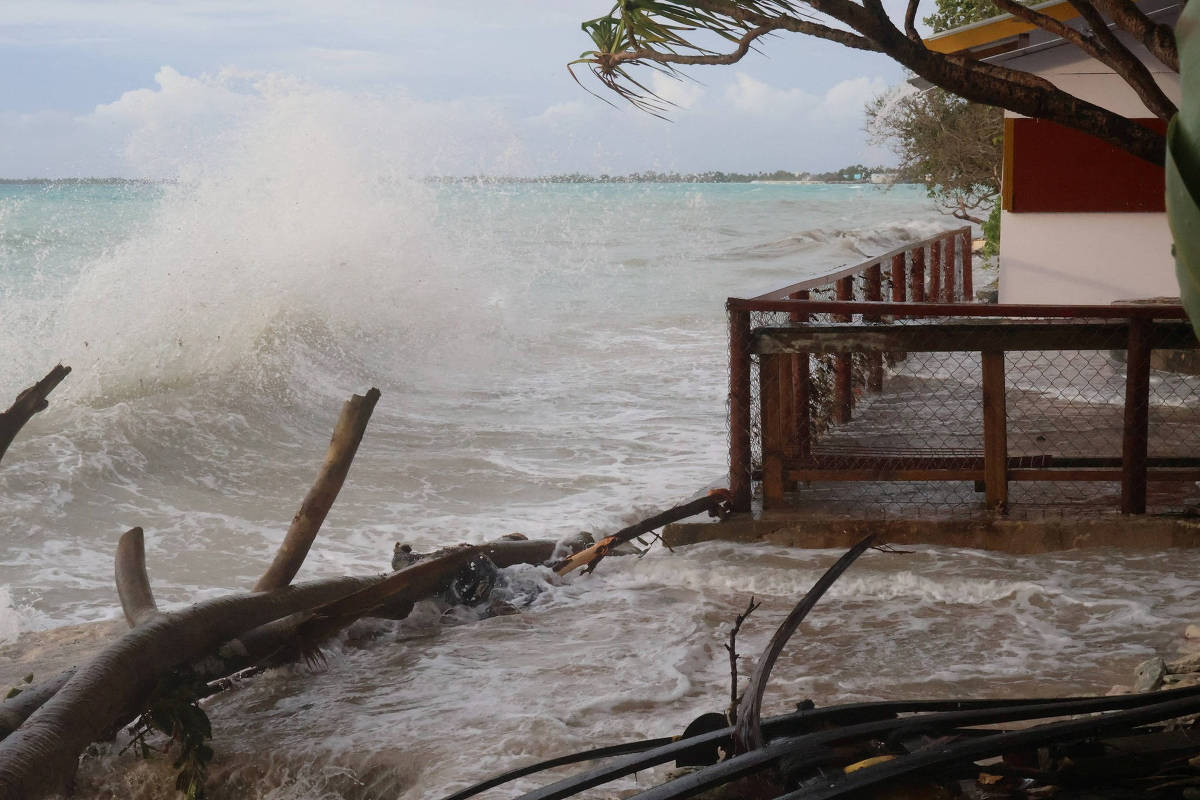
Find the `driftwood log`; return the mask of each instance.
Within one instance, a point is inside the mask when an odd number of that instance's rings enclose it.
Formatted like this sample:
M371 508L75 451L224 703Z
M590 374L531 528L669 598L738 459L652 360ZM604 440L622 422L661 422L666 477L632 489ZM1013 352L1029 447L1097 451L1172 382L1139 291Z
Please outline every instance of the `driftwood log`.
M707 512L713 516L724 516L728 513L730 498L728 490L714 490L707 495L676 506L631 525L560 561L553 567L558 574L564 575L576 569L583 568L585 573L594 571L598 564L616 547L673 522Z
M0 461L17 434L34 415L48 407L47 395L70 373L70 367L59 364L37 383L20 392L10 407L0 414Z
M372 388L364 395L353 395L345 404L335 427L325 459L315 483L303 500L271 565L256 584L255 591L267 591L288 585L300 568L322 524L346 479L350 467L380 394L378 389Z

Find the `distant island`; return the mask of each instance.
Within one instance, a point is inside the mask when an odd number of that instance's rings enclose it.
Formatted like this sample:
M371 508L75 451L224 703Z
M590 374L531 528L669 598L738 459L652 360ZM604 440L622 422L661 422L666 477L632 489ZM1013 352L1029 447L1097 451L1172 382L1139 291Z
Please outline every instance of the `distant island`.
M716 171L689 173L646 171L621 175L572 173L541 176L506 176L484 175L462 176L436 176L425 179L431 183L560 183L564 184L623 183L773 183L810 184L885 184L919 182L911 177L900 173L895 168L855 164L833 171L816 173L781 170L770 172L744 173ZM0 185L70 184L163 184L176 183L173 179L117 178L76 177L72 178L0 178Z
M450 183L469 182L492 182L589 184L594 183L781 183L822 184L828 183L851 184L888 184L908 181L892 167L869 167L856 163L834 171L818 173L778 170L771 172L746 173L713 171L689 173L646 171L620 175L571 173L536 177L485 176L441 177L430 179L436 182Z

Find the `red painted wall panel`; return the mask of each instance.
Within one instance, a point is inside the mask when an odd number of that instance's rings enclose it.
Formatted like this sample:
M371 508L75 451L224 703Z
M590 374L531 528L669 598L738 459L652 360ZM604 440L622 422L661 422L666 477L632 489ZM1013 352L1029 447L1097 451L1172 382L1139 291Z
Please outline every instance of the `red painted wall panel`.
M1019 118L1006 120L1006 133L1010 138L1006 145L1005 179L1012 182L1005 192L1006 210L1019 212L1164 212L1164 170L1088 135L1045 120ZM1165 132L1166 122L1153 118L1136 121L1156 131Z

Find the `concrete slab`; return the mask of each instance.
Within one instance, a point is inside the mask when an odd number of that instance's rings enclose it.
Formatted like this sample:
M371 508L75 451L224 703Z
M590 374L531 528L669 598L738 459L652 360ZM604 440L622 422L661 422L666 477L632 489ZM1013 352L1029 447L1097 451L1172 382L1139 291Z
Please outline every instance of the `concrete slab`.
M1155 550L1200 547L1200 518L1171 516L1090 516L1078 518L1009 519L999 516L964 519L892 518L872 519L820 514L798 514L786 512L764 512L736 515L719 522L670 524L663 530L663 542L672 547L714 540L767 543L800 548L845 549L870 533L878 534L881 542L897 545L924 544L1028 554L1074 549L1108 547Z

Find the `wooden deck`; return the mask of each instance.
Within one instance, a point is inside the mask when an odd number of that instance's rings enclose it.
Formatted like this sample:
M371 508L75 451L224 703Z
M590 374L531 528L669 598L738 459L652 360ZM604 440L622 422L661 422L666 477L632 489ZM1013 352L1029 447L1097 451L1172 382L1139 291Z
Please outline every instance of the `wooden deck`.
M1109 356L1056 351L1052 353L1011 353L1009 375L1035 372L1055 378L1042 387L1018 380L1007 384L1008 516L1015 519L1113 514L1121 505L1121 446L1124 423L1122 364ZM983 471L983 410L979 366L966 359L950 360L937 353L912 353L885 377L882 393L862 395L850 422L830 427L812 446L812 464L840 470L931 467ZM992 515L974 479L894 481L868 480L807 481L787 486L787 509L796 513L865 518L984 518ZM1156 466L1188 463L1200 450L1200 402L1181 402L1200 387L1200 378L1155 373L1161 395L1173 401L1150 404L1148 462L1152 477ZM1150 480L1146 513L1185 514L1200 507L1200 489L1193 480ZM1019 480L1023 470L1049 469L1057 465L1110 473L1110 480ZM1078 369L1082 357L1093 369Z

